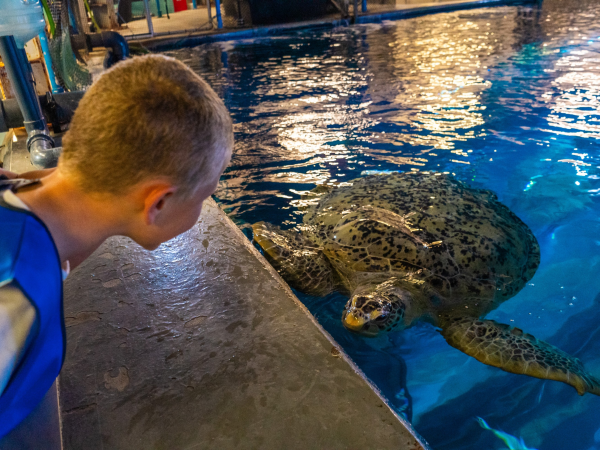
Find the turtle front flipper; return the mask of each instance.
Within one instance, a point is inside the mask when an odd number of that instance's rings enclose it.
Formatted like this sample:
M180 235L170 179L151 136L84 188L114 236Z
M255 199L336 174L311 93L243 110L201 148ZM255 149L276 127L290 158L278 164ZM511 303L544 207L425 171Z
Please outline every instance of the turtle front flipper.
M332 267L320 249L299 233L292 230L283 230L265 222L258 222L252 226L254 234L254 240L263 250L265 255L269 261L285 280L288 284L302 292L310 295L321 296L329 294L334 289L334 276Z
M560 381L573 386L581 396L587 392L600 395L600 381L586 372L582 364L578 359L543 341L516 328L490 320L481 320L471 317L453 317L443 322L441 333L450 345L475 358L482 363L500 368L508 372L527 375L538 378Z

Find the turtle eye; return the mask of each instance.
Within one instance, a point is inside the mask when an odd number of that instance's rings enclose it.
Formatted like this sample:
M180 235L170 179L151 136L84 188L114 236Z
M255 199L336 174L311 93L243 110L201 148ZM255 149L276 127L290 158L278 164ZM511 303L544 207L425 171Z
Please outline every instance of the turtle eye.
M382 322L388 319L388 317L387 313L383 312L383 313L374 319L372 320L375 322Z
M356 298L355 305L356 308L362 308L365 304L367 302L368 298L364 296L361 296Z

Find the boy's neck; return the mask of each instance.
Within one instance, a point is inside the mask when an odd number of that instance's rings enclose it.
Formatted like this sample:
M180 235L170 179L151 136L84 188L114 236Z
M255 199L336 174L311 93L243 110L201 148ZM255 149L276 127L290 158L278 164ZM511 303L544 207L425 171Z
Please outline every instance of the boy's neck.
M62 264L69 260L71 269L76 267L100 246L104 240L110 236L124 233L123 217L119 213L119 202L112 202L105 196L91 195L82 191L80 187L58 170L41 179L42 183L36 186L19 190L16 195L47 225L57 247Z

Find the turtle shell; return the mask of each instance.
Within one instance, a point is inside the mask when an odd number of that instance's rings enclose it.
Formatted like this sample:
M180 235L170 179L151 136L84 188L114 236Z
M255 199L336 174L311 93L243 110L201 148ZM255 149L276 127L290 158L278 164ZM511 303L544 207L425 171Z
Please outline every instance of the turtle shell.
M475 189L445 174L422 172L410 172L368 176L353 181L351 185L337 188L322 197L316 205L310 207L304 217L303 234L322 248L350 292L359 281L369 277L394 276L405 279L443 300L459 299L460 303L483 300L498 303L515 295L535 273L540 259L538 243L528 227L490 191Z

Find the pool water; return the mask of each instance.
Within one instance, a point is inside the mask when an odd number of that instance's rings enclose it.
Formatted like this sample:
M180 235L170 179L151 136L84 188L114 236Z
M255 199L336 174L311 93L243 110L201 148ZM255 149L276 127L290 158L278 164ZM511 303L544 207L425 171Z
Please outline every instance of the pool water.
M302 222L301 195L319 184L342 184L371 171L427 170L448 172L477 188L490 189L532 229L541 246L542 262L534 278L521 292L486 317L518 327L580 358L590 373L600 376L600 75L600 1L572 0L546 0L540 5L487 8L432 15L400 21L297 33L290 36L219 43L168 52L200 73L224 99L235 121L236 152L215 196L240 227L263 219L289 229ZM588 394L582 397L565 384L506 373L482 364L449 346L433 327L425 324L370 340L345 331L340 320L346 298L336 293L321 299L298 294L300 298L394 406L436 450L526 448L545 450L600 450L600 397ZM492 428L523 439L524 445L507 444L481 425L480 416Z

